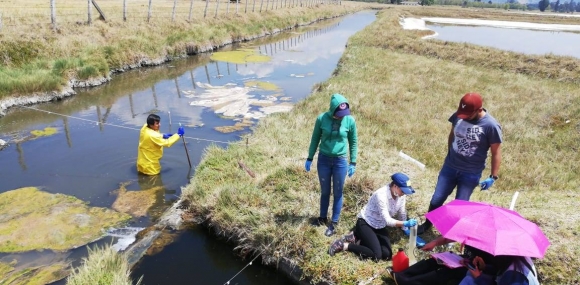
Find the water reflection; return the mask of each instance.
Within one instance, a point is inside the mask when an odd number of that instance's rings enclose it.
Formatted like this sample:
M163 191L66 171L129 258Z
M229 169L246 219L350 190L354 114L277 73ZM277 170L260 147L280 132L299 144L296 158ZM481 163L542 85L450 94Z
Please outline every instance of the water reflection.
M271 96L293 104L308 95L315 84L327 79L335 68L349 37L373 21L374 12L363 12L266 38L230 47L225 51L240 48L253 49L272 58L269 62L239 64L210 60L210 54L203 54L156 67L135 70L114 76L111 82L91 89L77 90L78 95L55 102L9 109L6 116L0 118L0 138L9 142L9 146L0 152L0 193L21 187L38 186L47 192L71 195L98 207L112 207L123 183L127 182L126 191L145 191L154 187L164 188L155 192L152 206L134 217L129 226L136 227L148 227L160 213L180 196L182 186L187 184L206 147L213 143L226 148L228 142L239 139L240 135L249 132L248 126L257 119L244 118L244 114L225 116L216 113L209 107L191 105L190 94L201 94L208 89L199 86L234 86L248 89L253 99ZM214 280L197 284L213 284L225 281L246 265L235 258L231 248L227 247L220 253L214 249L223 246L221 242L208 242L211 238L202 231L189 232L178 242L170 245L177 254L160 254L146 258L140 263L146 274L145 284L179 284L201 279ZM175 132L179 124L185 125L185 140L193 169L189 167L183 143L177 143L165 150L161 161L162 171L155 182L140 180L135 165L140 127L144 124L148 114L153 112L161 116L161 132ZM247 272L240 284L258 284L281 278L270 271L258 268ZM33 130L41 130L48 126L59 130L55 135L30 140L21 140ZM217 130L241 121L244 125L230 133L223 133ZM76 258L86 255L86 249L82 247L70 252ZM205 264L204 270L192 272L190 264ZM261 110L261 103L249 106L251 111ZM276 86L275 91L263 86Z
M580 58L580 34L568 32L546 31L514 29L490 27L437 25L427 25L428 28L438 33L438 36L434 39L457 42L464 42L527 54L531 54L542 55L551 53L555 55L570 56Z

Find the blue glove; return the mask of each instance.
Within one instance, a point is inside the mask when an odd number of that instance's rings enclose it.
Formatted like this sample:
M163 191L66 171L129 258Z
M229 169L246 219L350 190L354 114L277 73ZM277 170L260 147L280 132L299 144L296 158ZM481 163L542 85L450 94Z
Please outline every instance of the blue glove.
M348 168L348 177L353 177L351 176L355 173L356 169L356 166L352 164L350 164Z
M495 181L493 178L490 177L486 179L485 180L480 182L481 190L489 190L487 189L491 188Z
M406 227L412 227L416 225L417 225L417 221L414 219L410 219L408 220L403 222L403 226Z
M165 133L167 134L163 134L163 139L167 139L173 135L174 134Z
M177 134L181 137L184 135L184 129L183 127L179 127Z
M305 164L305 169L308 173L310 170L312 162L311 160L307 160Z

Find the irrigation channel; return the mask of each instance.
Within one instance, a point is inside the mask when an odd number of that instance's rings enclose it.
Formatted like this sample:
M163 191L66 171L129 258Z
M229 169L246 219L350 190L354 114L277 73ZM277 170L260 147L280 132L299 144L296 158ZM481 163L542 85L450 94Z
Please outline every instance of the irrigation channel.
M155 67L139 69L115 75L111 81L101 86L83 90L76 90L78 94L67 99L55 102L11 108L0 120L0 139L8 143L0 152L0 193L23 187L33 186L50 193L60 193L76 197L94 207L111 208L122 188L128 191L145 191L155 186L162 186L160 191L153 192L154 202L143 215L134 215L127 227L139 229L152 225L159 216L179 198L182 186L187 184L208 145L215 144L223 147L251 130L251 126L268 113L289 110L294 103L308 96L314 84L324 81L330 76L343 52L348 38L376 19L373 11L365 11L226 48L220 51L249 51L270 57L269 62L241 63L211 60L211 54L202 54ZM134 269L133 277L143 276L143 284L224 284L231 280L230 284L289 284L293 282L273 269L264 267L257 262L250 266L247 260L240 260L233 251L233 245L217 240L202 226L174 234L166 246L158 249L157 253L143 257ZM181 123L185 128L185 138L192 166L190 170L182 141L164 151L161 174L154 179L138 175L135 166L140 129L151 112L161 116L161 132L175 132ZM61 253L49 250L15 253L0 253L0 261L9 263L15 260L20 264L67 260L76 267L87 253L87 246L82 246ZM115 244L124 233L109 236L89 244ZM67 284L64 279L53 284Z

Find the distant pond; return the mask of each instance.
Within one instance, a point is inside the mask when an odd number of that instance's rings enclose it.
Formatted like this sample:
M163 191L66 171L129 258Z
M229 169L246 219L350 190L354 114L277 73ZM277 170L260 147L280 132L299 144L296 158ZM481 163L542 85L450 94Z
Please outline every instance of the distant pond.
M463 42L505 50L527 54L538 55L542 55L551 53L555 55L566 56L570 56L580 58L580 33L565 32L557 31L545 31L478 26L463 26L427 24L426 27L438 33L438 35L433 39L456 42Z

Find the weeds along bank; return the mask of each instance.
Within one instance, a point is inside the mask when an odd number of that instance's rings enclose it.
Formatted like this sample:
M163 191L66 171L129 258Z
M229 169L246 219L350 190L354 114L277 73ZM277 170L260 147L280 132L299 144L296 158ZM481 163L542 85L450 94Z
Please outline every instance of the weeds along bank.
M39 23L22 23L22 29L4 29L0 38L0 57L2 61L0 68L0 112L14 105L35 103L74 94L71 88L98 85L109 80L112 73L149 65L157 65L170 60L202 52L210 51L225 45L264 36L301 25L306 25L319 20L335 17L371 7L367 4L354 2L343 2L339 4L320 4L309 7L297 7L243 14L234 14L233 10L227 15L204 18L198 17L191 21L182 20L173 22L167 19L153 19L149 22L113 20L103 21L95 20L92 25L72 23L59 25L57 30L53 31L49 21L37 19ZM7 17L12 11L3 11L5 22Z
M376 21L351 38L333 77L317 86L311 95L287 114L276 114L262 120L251 134L224 149L212 146L208 149L191 182L184 191L184 197L192 202L190 210L202 223L215 229L218 234L236 243L241 255L263 254L263 262L275 266L288 262L299 267L311 283L324 281L336 284L357 284L381 273L391 263L360 261L352 254L338 254L332 257L327 254L328 247L335 237L324 237L324 229L310 226L309 218L318 216L319 188L316 171L305 172L303 167L316 115L327 110L330 95L337 92L347 96L356 121L359 140L359 154L356 174L346 180L344 204L337 236L346 233L354 224L357 213L367 200L372 191L386 183L390 174L398 170L408 173L419 192L409 197L408 206L409 217L422 216L427 209L446 150L449 127L448 118L456 109L457 101L465 92L476 91L484 95L484 106L502 125L504 131L503 158L499 180L490 191L476 191L471 199L508 207L514 192L521 191L515 210L541 227L552 243L544 259L536 261L542 284L579 284L580 273L574 264L580 255L580 248L573 241L580 230L580 215L577 210L579 175L577 142L580 138L580 104L578 82L568 79L567 64L579 62L570 58L525 56L466 44L440 44L421 40L422 32L402 31L398 22L401 16L412 16L414 10L395 8L381 11ZM427 165L423 171L397 155L400 149ZM398 232L391 236L394 248L406 245L406 239ZM386 277L374 278L371 284L395 284ZM254 179L239 166L241 161L255 173ZM544 71L532 73L521 65ZM427 240L434 239L436 232L423 236ZM489 64L489 60L500 62L504 65ZM546 67L544 60L556 62ZM425 12L429 10L418 7L417 11ZM537 60L535 65L528 62L533 59Z

